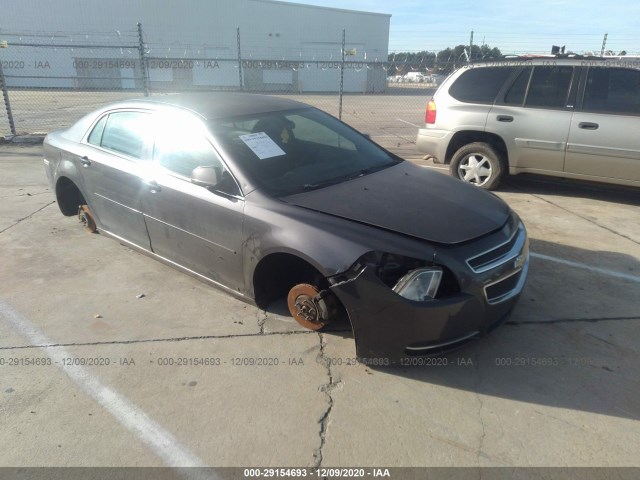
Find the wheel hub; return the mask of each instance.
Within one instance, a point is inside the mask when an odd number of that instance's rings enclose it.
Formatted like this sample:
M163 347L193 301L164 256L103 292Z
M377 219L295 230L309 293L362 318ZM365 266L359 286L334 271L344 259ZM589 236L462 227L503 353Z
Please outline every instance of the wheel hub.
M80 205L78 212L78 218L81 223L87 232L91 233L95 233L97 229L96 224L91 211L87 205Z
M459 173L460 178L467 182L479 186L484 184L491 178L492 170L489 160L481 154L473 154L468 156L466 160L460 164Z
M314 286L309 284L297 284L289 292L287 299L288 308L292 316L298 323L306 328L313 330L317 330L323 327L328 323L335 309L331 301L327 302L327 298Z

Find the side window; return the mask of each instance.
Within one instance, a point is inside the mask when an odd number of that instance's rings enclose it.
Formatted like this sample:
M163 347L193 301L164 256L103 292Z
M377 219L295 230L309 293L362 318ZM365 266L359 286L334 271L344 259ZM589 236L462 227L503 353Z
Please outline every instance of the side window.
M605 68L591 67L588 72L583 104L583 109L587 111L630 114L640 114L640 71L621 68Z
M102 136L101 147L129 155L136 158L141 158L146 136L148 128L149 115L141 112L118 112L109 114Z
M154 142L153 157L155 162L166 169L185 177L190 178L193 170L199 166L212 166L220 168L219 175L221 178L223 171L223 163L211 145L204 136L187 132L182 132L179 136L168 134L158 136Z
M95 145L100 146L105 125L107 119L107 115L104 115L96 124L93 129L88 138L88 143Z
M470 69L460 76L449 89L449 94L454 98L462 102L481 103L488 103L493 104L498 93L504 83L513 71L513 68L507 67L481 67Z
M566 105L568 94L573 72L573 67L569 66L543 66L539 67L535 67L532 76L526 101L526 106L560 108L564 108Z
M520 106L524 104L524 99L531 74L532 67L527 67L520 73L505 95L504 103L510 105L516 105Z

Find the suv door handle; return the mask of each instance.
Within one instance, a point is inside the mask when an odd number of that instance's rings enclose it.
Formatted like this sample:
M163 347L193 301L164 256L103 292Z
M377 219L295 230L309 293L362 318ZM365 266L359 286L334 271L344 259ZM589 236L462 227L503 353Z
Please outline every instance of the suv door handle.
M80 161L83 167L85 167L85 168L90 166L92 162L91 161L87 156L82 156L84 157L81 157Z
M584 129L591 130L595 130L599 128L599 126L597 123L587 122L580 122L578 125L579 128Z
M498 115L497 118L498 121L503 122L513 122L514 118L513 116L507 115Z
M156 181L152 180L148 181L143 181L143 185L145 185L148 189L150 193L157 193L161 191L162 189L158 184Z

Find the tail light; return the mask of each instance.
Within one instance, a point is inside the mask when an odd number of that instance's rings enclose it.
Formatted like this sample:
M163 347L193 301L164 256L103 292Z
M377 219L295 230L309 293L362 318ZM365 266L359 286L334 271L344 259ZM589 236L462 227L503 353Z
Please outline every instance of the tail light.
M425 118L426 124L434 124L436 119L436 105L433 99L432 99L428 101L427 106Z

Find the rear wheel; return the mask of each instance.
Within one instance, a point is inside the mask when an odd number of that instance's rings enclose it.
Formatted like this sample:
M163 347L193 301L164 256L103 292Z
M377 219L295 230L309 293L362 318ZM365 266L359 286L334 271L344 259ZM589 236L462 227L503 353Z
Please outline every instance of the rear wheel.
M78 212L78 218L80 222L84 227L87 232L92 233L96 233L97 229L94 217L88 205L84 204L80 206Z
M505 171L504 162L501 155L492 147L489 144L481 142L475 142L466 145L457 150L453 156L450 166L450 171L451 175L465 182L484 189L491 190L497 188L502 179Z

